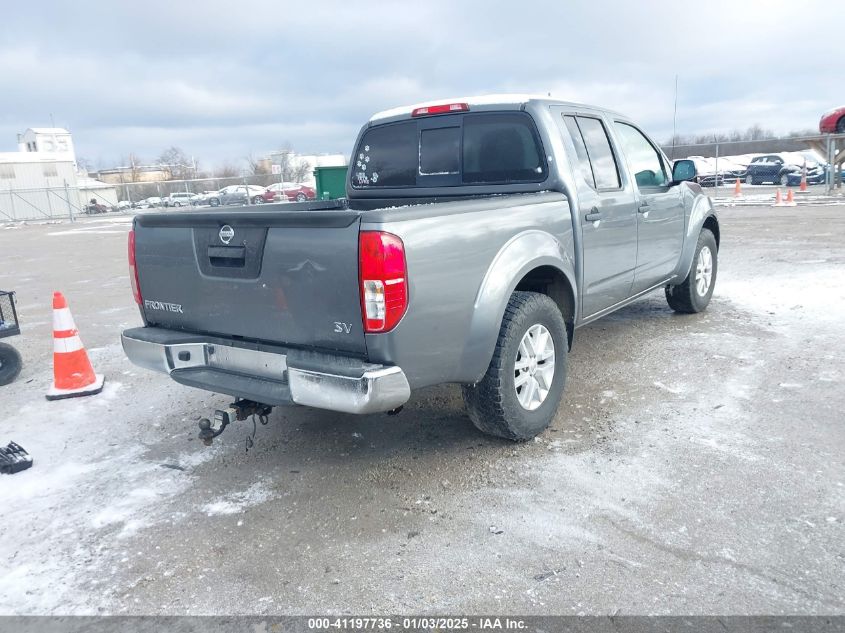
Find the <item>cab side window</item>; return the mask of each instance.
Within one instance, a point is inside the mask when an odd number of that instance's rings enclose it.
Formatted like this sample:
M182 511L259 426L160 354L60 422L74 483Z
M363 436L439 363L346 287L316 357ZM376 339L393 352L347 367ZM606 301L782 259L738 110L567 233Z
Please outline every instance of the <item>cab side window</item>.
M576 121L587 153L594 178L596 190L612 190L619 189L621 185L617 163L604 125L599 119L585 116L577 116Z
M668 185L669 179L659 153L643 134L633 126L616 121L615 126L620 138L624 152L639 188L663 187Z
M564 115L563 118L566 126L574 145L580 168L581 173L584 179L591 187L595 188L596 186L594 175L584 141L577 123L575 117L570 115Z

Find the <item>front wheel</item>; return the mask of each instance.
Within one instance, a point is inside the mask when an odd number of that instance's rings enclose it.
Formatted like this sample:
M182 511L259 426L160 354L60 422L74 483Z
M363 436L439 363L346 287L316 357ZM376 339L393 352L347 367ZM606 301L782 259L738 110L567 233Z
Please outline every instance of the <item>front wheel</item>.
M20 354L15 348L8 344L0 343L0 386L9 384L15 380L21 371L22 361Z
M253 198L253 203L257 205L262 204L265 202L264 198L261 196L257 196Z
M745 183L748 185L753 185L755 184L754 179L750 174L747 174L745 179Z
M220 200L216 198L213 198L209 200L209 205L213 207L216 207L221 205Z
M307 196L303 193L298 193L296 196L296 201L299 202L303 202L307 200Z
M788 186L789 184L789 177L787 173L783 173L780 178L780 184L783 186Z
M714 235L709 229L702 229L698 239L692 265L689 274L681 284L673 286L667 286L665 290L666 298L669 305L674 311L681 313L697 313L703 311L709 303L712 296L715 285L717 273L717 247Z
M473 424L482 432L514 441L525 441L539 434L551 423L561 400L566 380L568 340L565 322L556 304L546 294L518 291L513 293L506 308L493 356L487 371L479 383L462 387L463 397Z

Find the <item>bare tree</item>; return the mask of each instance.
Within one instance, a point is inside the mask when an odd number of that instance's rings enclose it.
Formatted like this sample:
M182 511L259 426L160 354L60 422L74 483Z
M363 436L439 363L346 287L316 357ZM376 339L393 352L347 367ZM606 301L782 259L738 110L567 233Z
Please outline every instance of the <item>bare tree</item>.
M235 177L239 175L239 169L231 163L227 162L222 165L214 170L213 175L218 178L230 178Z
M280 165L281 171L280 176L282 181L287 182L301 182L306 179L311 170L311 166L309 162L297 158L295 152L286 144L285 148L273 156L277 157L274 162Z
M140 179L140 169L142 162L140 158L134 153L130 152L128 162L129 171L128 173L129 179L128 177L129 182L138 182Z
M272 180L271 175L271 161L268 159L257 159L251 154L245 157L249 173L254 177L249 180L253 184L259 184L263 186L269 185Z
M76 160L77 166L79 170L84 172L87 174L93 170L93 165L92 161L85 157L77 157Z
M174 146L167 149L159 156L158 161L162 166L166 166L170 175L170 179L185 180L190 178L195 170L192 159L189 158L182 149Z

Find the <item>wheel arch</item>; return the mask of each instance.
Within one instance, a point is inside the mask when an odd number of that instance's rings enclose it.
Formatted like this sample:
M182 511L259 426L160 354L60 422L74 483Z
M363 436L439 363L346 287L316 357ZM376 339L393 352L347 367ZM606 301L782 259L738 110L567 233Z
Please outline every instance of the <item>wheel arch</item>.
M712 214L707 216L702 224L702 228L705 228L711 231L714 235L716 243L717 248L717 252L720 246L720 228L718 220L715 214Z
M721 235L720 226L711 199L703 194L699 194L692 197L692 192L686 193L693 198L688 202L690 210L682 249L678 264L672 284L683 282L691 268L699 234L703 228L709 229L714 235L718 251L720 247Z
M474 302L474 308L462 360L462 374L470 378L469 382L476 382L483 376L493 355L507 304L513 292L517 290L527 290L546 294L558 305L567 325L568 343L572 345L574 326L578 317L577 286L575 282L575 268L570 244L569 250L551 234L535 230L530 230L517 235L504 245L492 262L480 286Z

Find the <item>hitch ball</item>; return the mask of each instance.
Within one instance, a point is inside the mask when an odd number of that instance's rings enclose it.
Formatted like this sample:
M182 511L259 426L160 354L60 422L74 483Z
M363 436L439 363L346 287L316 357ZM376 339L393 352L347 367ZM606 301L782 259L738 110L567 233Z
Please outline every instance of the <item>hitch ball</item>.
M198 425L200 429L198 436L204 445L208 446L212 445L215 434L211 427L211 421L207 418L203 418L199 420Z

